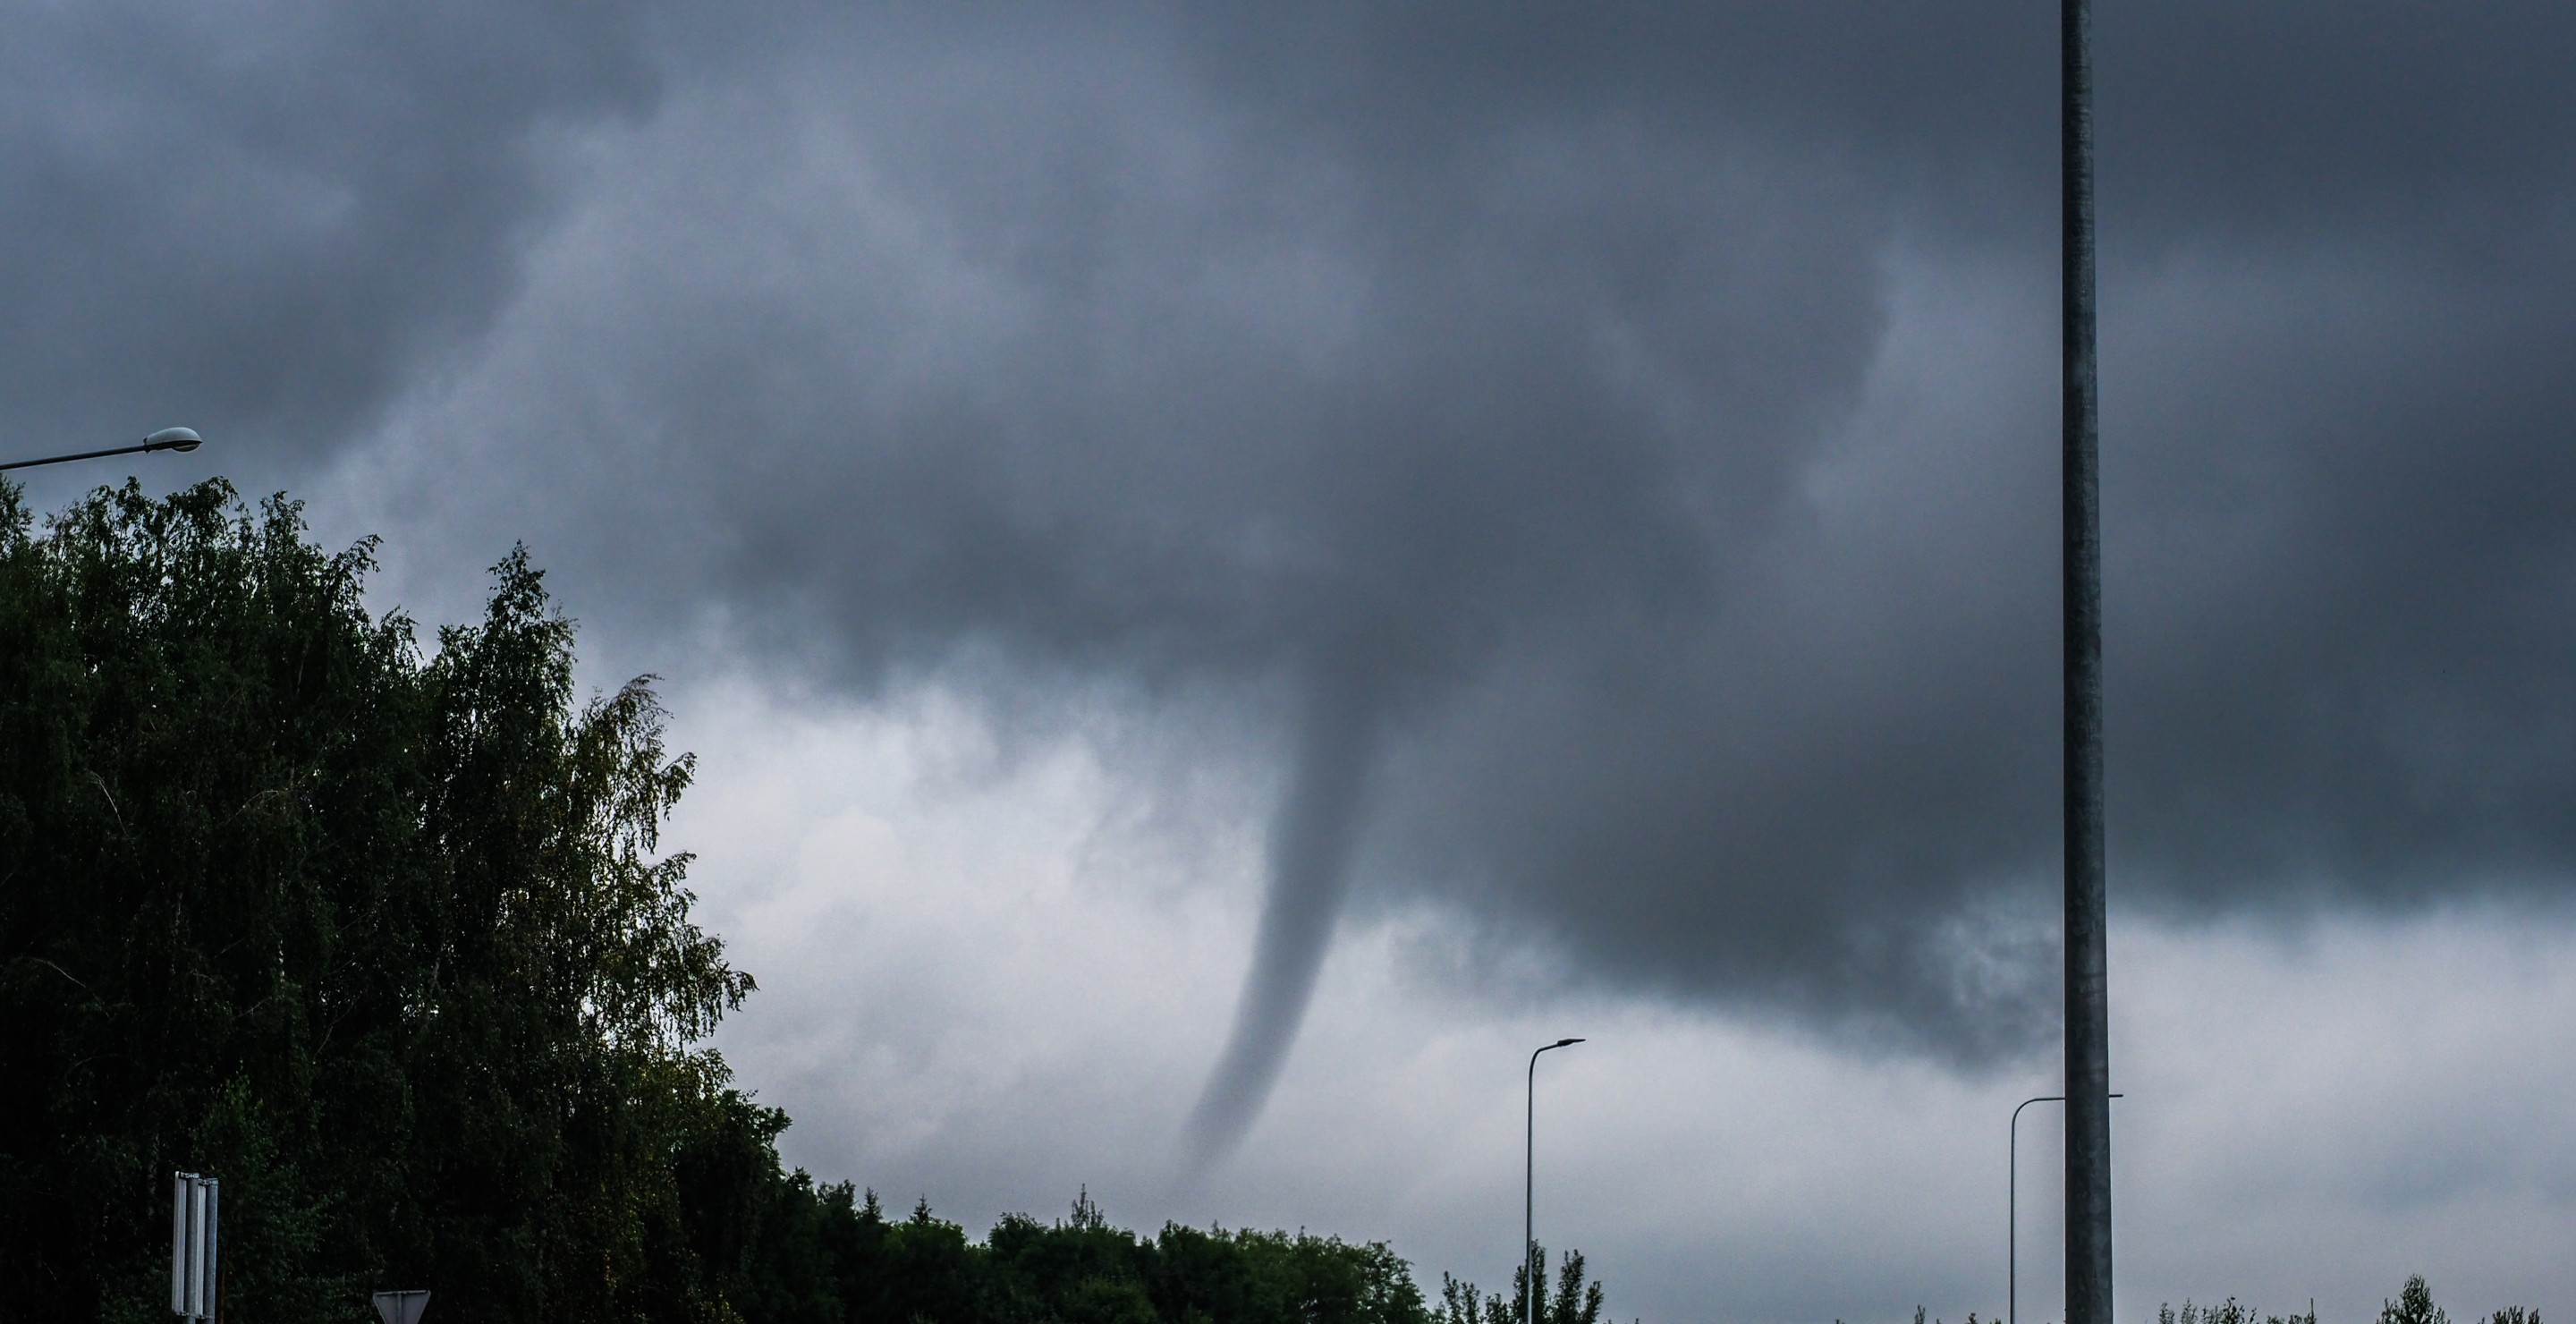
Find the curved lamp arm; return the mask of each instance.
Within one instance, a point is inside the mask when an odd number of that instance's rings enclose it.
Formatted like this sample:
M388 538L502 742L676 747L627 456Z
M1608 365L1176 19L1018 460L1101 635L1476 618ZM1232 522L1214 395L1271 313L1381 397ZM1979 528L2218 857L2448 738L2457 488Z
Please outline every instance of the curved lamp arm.
M202 437L192 429L184 427L170 427L151 433L140 444L28 460L0 463L0 471L32 467L125 454L161 451L189 452L198 449L203 443Z

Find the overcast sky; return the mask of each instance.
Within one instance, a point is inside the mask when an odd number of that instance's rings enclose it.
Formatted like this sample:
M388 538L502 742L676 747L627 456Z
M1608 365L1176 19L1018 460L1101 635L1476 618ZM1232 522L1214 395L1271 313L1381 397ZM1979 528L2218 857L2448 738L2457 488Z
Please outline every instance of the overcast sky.
M578 5L12 5L0 58L0 430L10 454L89 448L185 421L209 446L127 465L159 490L211 473L306 496L322 537L387 536L378 600L438 621L474 612L487 566L525 539L582 631L590 680L658 672L703 776L677 827L708 919L763 988L720 1037L745 1084L794 1114L789 1159L981 1226L1006 1209L1054 1213L1086 1182L1114 1220L1311 1226L1494 1285L1514 1260L1521 1069L1537 1042L1589 1035L1541 1071L1541 1240L1584 1248L1624 1317L1826 1322L2003 1309L2005 1117L2057 1081L2055 8L2038 4L629 6ZM2562 4L2236 3L2105 4L2096 18L2119 1310L2234 1294L2358 1322L2417 1270L2460 1319L2510 1303L2576 1311L2576 686L2576 10ZM2054 1115L2024 1114L2024 1305L2057 1309ZM115 466L31 475L43 509Z

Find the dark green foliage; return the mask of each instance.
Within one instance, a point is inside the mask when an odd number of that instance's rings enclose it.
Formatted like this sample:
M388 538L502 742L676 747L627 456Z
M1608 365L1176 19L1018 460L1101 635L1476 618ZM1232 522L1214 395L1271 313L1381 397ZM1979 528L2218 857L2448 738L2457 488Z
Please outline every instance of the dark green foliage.
M655 858L657 827L690 777L690 760L664 755L659 708L643 682L577 706L571 676L571 634L521 553L501 563L483 623L442 632L436 656L422 658L405 619L370 620L359 598L371 546L329 556L305 540L297 506L273 500L252 515L219 480L156 503L134 487L92 495L36 533L13 488L0 488L0 1025L0 1257L14 1272L0 1311L21 1319L159 1320L166 1311L167 1188L173 1168L199 1168L225 1181L225 1305L259 1320L365 1319L368 1288L433 1283L462 1313L498 1320L686 1318L711 1299L677 1183L756 1182L739 1161L784 1124L728 1095L723 1063L694 1046L752 986L689 921L684 856Z
M2179 1314L2167 1303L2160 1308L2159 1324L2267 1324L2267 1320L2250 1306L2241 1305L2236 1298L2230 1297L2223 1305L2203 1308L2187 1299ZM2268 1324L2316 1324L2312 1311L2309 1315L2269 1316Z
M2313 1303L2305 1314L2265 1316L2231 1296L2223 1305L2203 1308L2187 1301L2178 1313L2169 1303L2160 1308L2158 1324L2319 1324ZM2384 1301L2378 1324L2449 1324L2447 1313L2434 1303L2425 1279L2419 1274L2408 1277L2395 1301ZM2539 1313L2515 1306L2495 1312L2485 1324L2539 1324Z
M1441 1300L1430 1316L1435 1324L1518 1324L1535 1309L1535 1324L1598 1324L1605 1305L1605 1290L1598 1281L1587 1283L1584 1257L1579 1250L1569 1251L1560 1267L1553 1296L1543 1293L1535 1303L1528 1302L1529 1266L1517 1267L1512 1278L1512 1295L1491 1294L1480 1300L1476 1284L1457 1280L1444 1273ZM1544 1283L1547 1254L1544 1246L1533 1247L1533 1262Z
M2426 1280L2419 1274L2410 1276L2402 1286L2399 1297L2394 1301L2384 1301L2379 1324L2449 1324L2447 1313L2433 1303Z
M1170 1224L1151 1240L1111 1226L1084 1195L1069 1220L1047 1224L1025 1215L1006 1215L980 1245L920 1202L904 1220L888 1220L872 1191L856 1197L848 1184L817 1188L799 1171L776 1182L743 1257L720 1264L728 1303L743 1319L771 1324L1162 1324L1433 1324L1405 1263L1382 1244L1352 1245L1333 1238L1275 1232L1200 1230Z
M1481 1296L1475 1283L1453 1278L1444 1272L1440 1302L1432 1310L1433 1324L1518 1324L1522 1311L1517 1302L1507 1302L1500 1293Z
M370 1289L430 1288L443 1318L522 1324L618 1320L761 1324L1432 1324L1407 1265L1385 1246L1297 1234L1167 1228L1149 1240L1112 1227L1084 1192L1067 1222L1006 1216L980 1244L921 1204L891 1221L873 1196L781 1170L774 1145L789 1119L736 1091L705 1038L753 987L690 920L686 854L660 855L657 834L693 769L662 747L663 713L643 680L583 705L572 683L572 632L521 551L502 561L481 623L442 631L426 657L405 618L371 619L360 601L372 543L332 556L306 541L298 507L279 498L247 511L220 479L156 502L134 486L93 494L37 531L12 486L0 481L0 1074L0 1321L166 1319L169 1174L191 1168L223 1181L224 1315L268 1324L370 1320ZM1598 1324L1602 1295L1571 1254L1541 1324Z
M2380 1324L2448 1324L2447 1313L2434 1304L2426 1280L2420 1275L2412 1275L2406 1280L2396 1301L2384 1301ZM2540 1324L2539 1311L2515 1305L2492 1312L2485 1324ZM2313 1312L2307 1324L2314 1324Z

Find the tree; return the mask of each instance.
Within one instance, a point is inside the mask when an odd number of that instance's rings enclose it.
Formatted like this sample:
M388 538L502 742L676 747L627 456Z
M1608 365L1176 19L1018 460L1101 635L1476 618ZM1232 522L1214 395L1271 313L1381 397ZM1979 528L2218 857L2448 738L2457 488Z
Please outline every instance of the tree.
M1598 1324L1605 1306L1605 1288L1597 1281L1587 1283L1584 1257L1579 1249L1568 1252L1559 1269L1554 1296L1542 1294L1533 1309L1527 1297L1530 1265L1516 1269L1512 1278L1513 1294L1508 1300L1499 1293L1480 1298L1476 1284L1453 1279L1444 1273L1441 1301L1431 1314L1436 1324L1520 1324L1526 1312L1535 1313L1535 1324ZM1532 1259L1541 1283L1545 1281L1547 1251L1543 1246L1534 1246Z
M442 629L426 654L409 619L365 610L372 541L330 554L309 542L298 505L277 497L250 510L218 479L156 502L134 485L94 493L37 529L13 486L0 482L0 1073L0 1257L11 1273L0 1320L164 1318L170 1172L190 1168L222 1179L225 1314L280 1324L365 1321L370 1288L429 1287L448 1316L494 1321L707 1321L711 1324L1431 1324L1408 1265L1385 1245L1304 1234L1167 1227L1151 1240L1112 1226L1085 1189L1066 1222L1005 1215L980 1244L921 1200L906 1219L888 1219L874 1194L781 1170L775 1145L789 1118L740 1092L705 1039L754 987L690 917L686 853L662 853L658 834L694 768L668 752L650 677L578 702L572 632L522 549L500 561L480 623ZM1544 1324L1598 1324L1602 1292L1569 1254Z
M408 619L370 617L361 600L373 543L329 555L306 540L298 505L274 498L252 513L218 479L155 502L133 485L92 494L36 532L15 488L0 483L0 1024L0 1257L16 1269L7 1309L35 1318L157 1319L166 1308L167 1188L173 1168L201 1169L225 1180L226 1304L265 1319L351 1318L370 1286L433 1282L464 1311L501 1319L686 1318L711 1292L680 1197L681 1156L766 1144L784 1123L731 1095L723 1061L697 1045L753 985L688 918L687 855L657 856L657 831L692 772L662 749L662 712L646 679L576 705L569 622L555 612L523 550L499 563L482 623L441 631L436 656L422 657Z
M2379 1324L2449 1324L2447 1313L2433 1303L2425 1278L2419 1274L2409 1276L2401 1288L2400 1296L2394 1301L2384 1301Z

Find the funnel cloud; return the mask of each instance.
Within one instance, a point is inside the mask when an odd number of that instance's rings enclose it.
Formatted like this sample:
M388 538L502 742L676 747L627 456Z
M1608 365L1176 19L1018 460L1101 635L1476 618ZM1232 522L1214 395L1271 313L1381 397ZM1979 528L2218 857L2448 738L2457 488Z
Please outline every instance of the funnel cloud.
M1348 889L1351 852L1368 769L1368 715L1348 694L1310 699L1288 789L1272 823L1268 853L1268 887L1250 969L1243 986L1229 1038L1194 1111L1185 1143L1185 1168L1198 1176L1231 1152L1257 1118L1293 1045Z

